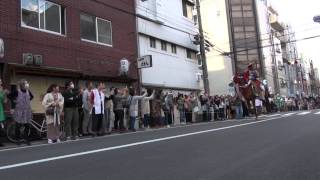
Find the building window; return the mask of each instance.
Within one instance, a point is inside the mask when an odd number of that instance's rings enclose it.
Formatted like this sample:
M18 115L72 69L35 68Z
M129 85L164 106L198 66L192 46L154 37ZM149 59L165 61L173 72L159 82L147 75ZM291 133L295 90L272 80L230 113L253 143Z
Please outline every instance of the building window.
M152 48L156 48L156 39L152 37L149 38L150 42L150 47Z
M108 45L112 45L112 26L111 21L106 20L93 16L86 14L80 14L80 23L81 39L91 41Z
M166 51L167 51L167 43L165 41L161 41L161 50Z
M197 59L196 56L196 51L195 51L188 49L186 50L187 54L187 58L189 59L193 59L196 60Z
M190 3L190 0L182 0L183 16L188 18L192 20L193 20L193 9L194 5L191 1Z
M42 0L21 0L21 25L25 27L28 27L46 31L62 34L65 34L65 8L64 8L57 4L48 1Z
M96 38L96 22L95 17L83 14L81 14L80 17L81 34L81 38L88 40L94 41L98 40Z
M177 48L175 44L171 44L171 50L173 54L177 54Z

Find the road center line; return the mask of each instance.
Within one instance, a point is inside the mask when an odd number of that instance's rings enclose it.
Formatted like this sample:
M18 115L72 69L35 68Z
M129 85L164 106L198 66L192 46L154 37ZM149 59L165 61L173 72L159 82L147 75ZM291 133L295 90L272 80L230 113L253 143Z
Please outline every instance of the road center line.
M175 139L191 136L196 135L208 133L218 131L230 129L240 127L247 126L255 124L258 124L270 121L275 119L279 119L279 117L275 118L272 118L264 120L246 123L230 126L213 129L201 131L190 133L173 136L172 136L161 138L145 141L133 143L122 145L111 147L82 152L59 156L48 158L31 161L20 163L3 166L0 166L0 170L4 170L9 169L26 166L36 164L42 163L59 160L69 158L81 156L98 153L108 151L125 148L137 146L147 144Z

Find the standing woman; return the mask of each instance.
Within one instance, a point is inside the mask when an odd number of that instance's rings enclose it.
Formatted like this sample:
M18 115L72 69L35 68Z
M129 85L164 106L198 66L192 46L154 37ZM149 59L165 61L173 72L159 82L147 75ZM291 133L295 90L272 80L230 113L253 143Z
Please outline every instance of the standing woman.
M191 123L192 121L192 114L193 116L192 108L193 110L192 103L192 98L194 97L190 97L193 95L187 96L189 95L185 95L185 103L184 105L185 109L185 113L186 121L187 123Z
M185 124L186 123L185 112L185 99L183 94L178 94L177 105L177 109L179 110L180 116L180 122L181 124Z
M64 103L64 99L60 92L59 91L59 86L55 84L52 84L49 88L42 102L43 107L44 105L47 127L47 133L48 143L51 144L55 142L60 142L60 119L63 108Z
M155 91L153 91L150 97L144 97L141 101L141 111L144 127L145 129L149 129L150 127L150 99L151 101L154 97L155 93ZM147 93L150 94L150 92L148 93L148 90L146 90Z
M4 89L2 85L2 81L0 78L0 130L3 129L4 129L4 122L6 119L4 111L4 104L5 104L7 100L6 96L7 98L7 90ZM0 141L0 147L4 145L1 142Z
M151 102L151 110L150 114L152 119L153 119L153 123L149 124L152 126L160 126L160 127L165 125L165 122L164 113L162 109L161 92L162 91L158 91L160 90L156 91L154 98Z
M138 115L138 106L139 100L141 100L147 96L147 92L146 92L141 96L137 96L135 90L132 88L130 88L129 91L129 96L127 100L128 101L129 111L130 120L129 121L129 130L134 131L136 131L135 126L135 121Z
M13 119L15 120L16 124L15 134L17 139L20 140L24 139L27 145L30 145L29 136L28 138L28 133L30 129L30 123L32 119L32 115L31 102L33 98L33 96L30 90L29 91L30 86L27 80L23 79L19 81L19 89L13 89L9 96L10 97L11 105L11 112L13 115ZM24 127L23 137L21 139L20 132L20 127ZM20 143L19 140L18 143Z

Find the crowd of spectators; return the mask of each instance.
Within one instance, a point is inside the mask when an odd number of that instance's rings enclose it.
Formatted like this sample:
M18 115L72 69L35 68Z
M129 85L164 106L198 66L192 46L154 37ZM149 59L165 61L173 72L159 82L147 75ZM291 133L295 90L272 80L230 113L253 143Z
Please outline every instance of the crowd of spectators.
M64 87L53 84L49 87L41 102L44 108L45 121L48 129L47 133L48 143L57 143L61 141L77 140L82 136L101 136L116 132L120 133L132 131L163 127L169 128L175 125L183 125L196 122L221 121L231 119L242 119L252 114L252 109L254 105L247 105L245 101L236 95L218 95L210 96L196 92L186 92L156 89L144 89L139 95L134 88L119 88L111 87L108 90L103 82L98 83L86 82L85 87L76 87L72 81L67 81ZM1 128L4 128L4 124L5 118L3 112L3 108L8 98L11 103L11 113L17 124L16 139L25 139L28 145L30 144L25 131L22 135L19 128L23 127L26 131L30 128L29 124L32 118L31 111L31 102L33 99L32 89L27 80L21 80L18 87L9 91L0 88L0 98L1 102L0 111L0 118ZM269 98L270 108L266 108L266 101L257 97L255 101L255 106L258 114L285 111L307 110L320 108L320 97L284 97L277 95Z

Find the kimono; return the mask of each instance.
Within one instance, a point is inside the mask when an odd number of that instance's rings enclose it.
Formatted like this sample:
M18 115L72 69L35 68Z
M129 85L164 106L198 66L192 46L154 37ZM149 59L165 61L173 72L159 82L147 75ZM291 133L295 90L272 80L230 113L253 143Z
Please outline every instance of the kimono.
M59 139L60 135L60 123L61 123L60 119L64 104L64 100L63 96L59 93L47 93L43 99L42 104L44 106L46 114L45 113L47 128L47 138L51 140L55 140ZM48 114L47 112L49 108L52 108L53 110L53 114ZM56 106L54 106L52 105L56 102L57 103Z

